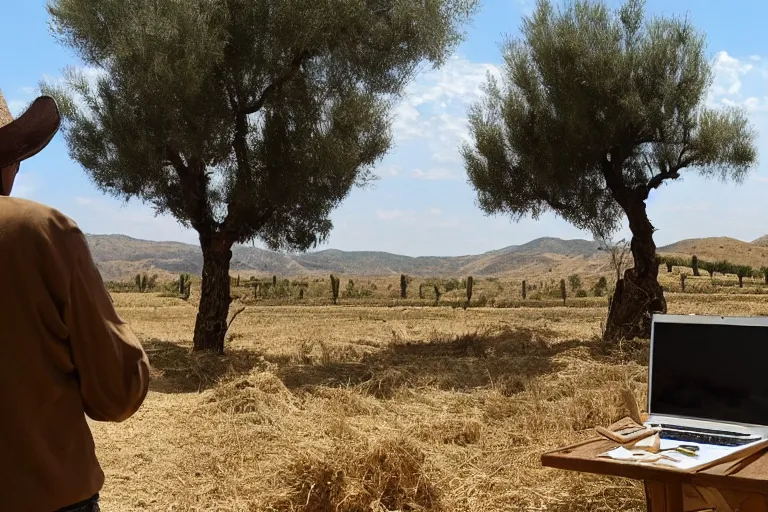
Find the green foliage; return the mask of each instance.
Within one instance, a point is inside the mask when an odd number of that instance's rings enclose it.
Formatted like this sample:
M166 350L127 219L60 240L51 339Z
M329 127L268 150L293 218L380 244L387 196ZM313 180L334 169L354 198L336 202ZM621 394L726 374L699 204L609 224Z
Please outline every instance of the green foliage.
M702 260L698 260L698 267L702 270L706 271L710 276L711 277L713 277L715 271L715 267L713 263L711 262L706 261Z
M579 298L584 298L588 296L588 294L586 290L582 289L578 289L576 293L576 297Z
M449 292L455 290L462 289L466 288L466 283L462 281L462 282L455 278L450 279L446 280L443 286L446 292Z
M390 147L389 121L392 105L423 62L440 65L463 37L460 26L474 14L477 0L459 0L362 2L358 0L318 0L304 3L284 0L175 1L171 0L51 0L48 5L53 33L87 65L103 70L94 86L80 72L68 70L62 87L44 83L43 90L58 97L64 117L64 133L71 157L82 165L99 188L117 196L138 197L203 233L211 231L235 243L261 238L270 248L305 249L326 238L331 228L330 213L354 186L372 180L372 167Z
M605 238L617 229L626 210L646 219L645 209L636 206L664 181L677 179L685 169L693 169L701 175L740 182L757 161L756 136L743 109L728 107L716 111L704 104L713 76L705 49L705 40L686 19L657 16L645 19L642 0L627 0L618 10L611 10L602 2L577 0L556 11L548 0L540 0L533 14L525 18L521 27L522 37L504 43L505 69L500 83L490 78L485 99L472 107L469 113L472 142L461 149L470 181L477 192L480 206L485 212L509 214L516 220L526 216L537 218L550 209L572 224Z
M154 290L156 287L156 282L158 277L157 273L150 277L145 273L143 274L137 274L134 279L134 286L135 290L141 293Z
M569 275L568 280L571 288L574 292L580 289L581 287L581 280L579 276L580 275L574 274L570 276Z
M356 287L356 286L353 280L349 280L345 289L344 294L344 298L354 298L371 297L373 294L373 290L369 288L361 287Z
M602 296L607 292L608 286L607 279L602 275L598 280L594 286L593 290L595 296Z

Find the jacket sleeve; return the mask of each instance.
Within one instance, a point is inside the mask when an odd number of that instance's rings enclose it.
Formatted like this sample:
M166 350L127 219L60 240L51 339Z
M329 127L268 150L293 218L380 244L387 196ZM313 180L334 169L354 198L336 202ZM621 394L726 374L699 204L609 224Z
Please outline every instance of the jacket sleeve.
M114 308L109 294L93 261L85 237L79 229L75 229L71 239L70 247L74 262L64 320L68 329L73 361L79 377L80 389L86 414L95 421L121 422L132 416L139 408L147 395L149 382L149 364L148 359L139 341L127 324L121 320Z

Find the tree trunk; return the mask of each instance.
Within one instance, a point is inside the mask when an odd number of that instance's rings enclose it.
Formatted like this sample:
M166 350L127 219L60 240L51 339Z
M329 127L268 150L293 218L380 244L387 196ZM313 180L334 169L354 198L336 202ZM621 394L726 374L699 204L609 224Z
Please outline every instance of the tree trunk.
M231 246L222 240L216 239L205 240L201 235L201 246L203 254L203 267L200 302L194 331L193 346L194 351L208 350L223 354L227 318L230 302L230 286L229 271L231 256Z
M634 261L634 267L626 270L623 278L617 282L609 312L603 339L608 342L614 342L622 339L649 338L652 313L666 313L667 307L662 288L658 282L658 266L656 262L656 248L653 238L654 228L648 218L644 201L638 197L631 197L622 205L628 217L630 229L633 234L630 246Z
M740 275L738 276L739 288L743 288L743 277L745 277Z

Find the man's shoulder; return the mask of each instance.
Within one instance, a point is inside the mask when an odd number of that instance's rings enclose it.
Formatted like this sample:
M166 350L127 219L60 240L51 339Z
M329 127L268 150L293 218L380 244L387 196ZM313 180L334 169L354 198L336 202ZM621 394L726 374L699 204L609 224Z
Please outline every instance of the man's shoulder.
M53 207L27 199L11 197L0 197L0 226L11 227L22 230L32 230L40 232L69 232L79 229L75 221Z

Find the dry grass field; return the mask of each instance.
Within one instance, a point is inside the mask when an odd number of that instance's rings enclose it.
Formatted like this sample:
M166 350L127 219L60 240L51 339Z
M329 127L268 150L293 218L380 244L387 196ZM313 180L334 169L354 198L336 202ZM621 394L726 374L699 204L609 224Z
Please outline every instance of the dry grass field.
M569 299L569 306L493 308L420 307L387 303L383 305L250 305L233 321L224 358L189 353L195 316L194 295L190 301L148 293L112 293L119 312L141 338L153 367L151 390L140 412L122 424L90 423L107 480L101 496L104 511L396 511L417 510L491 512L502 511L639 511L645 508L642 487L629 481L543 469L538 459L544 451L591 436L591 427L608 424L626 415L618 393L627 384L644 405L647 374L648 342L634 341L607 353L598 341L606 311L603 298ZM725 280L715 288L709 278L689 279L690 293L678 293L679 277L662 273L671 313L768 315L768 296L757 281L740 290Z

